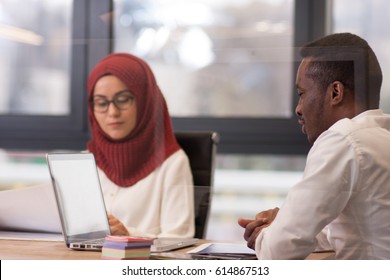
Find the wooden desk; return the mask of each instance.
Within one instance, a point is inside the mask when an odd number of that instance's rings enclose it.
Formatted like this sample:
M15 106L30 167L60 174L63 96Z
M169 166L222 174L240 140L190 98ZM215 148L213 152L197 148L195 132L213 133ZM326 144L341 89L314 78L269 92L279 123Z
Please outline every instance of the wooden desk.
M73 260L101 260L101 252L85 251L76 251L67 248L64 242L54 241L9 240L0 240L0 260ZM313 253L308 256L307 260L334 259L334 253L330 252L323 252L321 253ZM197 245L191 247L179 250L180 251L174 251L173 254L182 253L197 246Z
M0 259L3 260L17 259L18 260L96 260L101 258L101 252L85 251L78 251L72 250L67 248L64 242L56 241L49 241L15 240L0 240Z

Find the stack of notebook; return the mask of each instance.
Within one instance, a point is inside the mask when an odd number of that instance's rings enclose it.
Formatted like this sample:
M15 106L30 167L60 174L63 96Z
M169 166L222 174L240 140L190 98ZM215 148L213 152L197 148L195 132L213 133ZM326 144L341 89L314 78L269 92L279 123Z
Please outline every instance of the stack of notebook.
M150 247L153 243L153 239L146 238L142 238L127 236L112 236L110 235L105 238L103 245L101 258L104 259L149 259L150 253Z

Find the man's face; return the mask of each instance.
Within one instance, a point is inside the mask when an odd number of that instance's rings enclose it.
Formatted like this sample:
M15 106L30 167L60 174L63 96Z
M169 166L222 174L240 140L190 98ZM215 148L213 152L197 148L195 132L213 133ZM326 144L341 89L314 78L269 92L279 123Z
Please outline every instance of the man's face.
M299 118L299 122L302 126L302 132L307 135L308 142L312 145L321 133L328 129L329 125L329 113L326 106L327 104L327 96L326 91L320 92L319 87L314 80L306 76L310 59L311 58L304 58L301 63L298 70L296 80L296 84L299 96L299 101L296 108L296 113Z

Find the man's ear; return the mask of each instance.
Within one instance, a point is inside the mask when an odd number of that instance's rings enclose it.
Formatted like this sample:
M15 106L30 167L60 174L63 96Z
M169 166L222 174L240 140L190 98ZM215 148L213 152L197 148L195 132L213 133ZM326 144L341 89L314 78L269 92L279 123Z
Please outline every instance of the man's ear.
M333 105L337 105L341 104L345 97L344 84L338 81L334 81L329 85L328 90L330 91L331 97L331 104Z

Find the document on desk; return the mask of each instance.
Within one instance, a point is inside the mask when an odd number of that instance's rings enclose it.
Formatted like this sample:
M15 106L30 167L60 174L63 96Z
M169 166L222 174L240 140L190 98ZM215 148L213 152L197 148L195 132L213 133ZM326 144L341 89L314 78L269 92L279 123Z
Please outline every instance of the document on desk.
M7 240L26 240L47 241L57 241L64 242L64 239L61 233L52 233L32 232L23 232L17 231L19 232L11 231L0 231L0 239Z
M43 185L31 186L18 189L0 191L0 231L36 232L53 233L61 233L61 225L53 191L49 182L48 184Z

